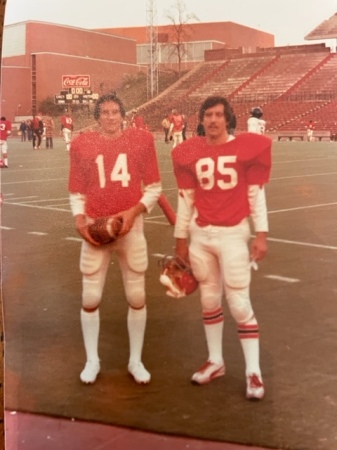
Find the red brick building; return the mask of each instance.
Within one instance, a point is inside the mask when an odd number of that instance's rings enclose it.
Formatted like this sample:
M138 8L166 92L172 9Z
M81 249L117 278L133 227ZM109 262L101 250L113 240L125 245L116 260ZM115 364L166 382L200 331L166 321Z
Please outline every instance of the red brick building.
M201 23L185 24L182 37L186 45L186 51L183 60L183 70L189 69L199 62L204 61L204 57L205 51L211 50L228 49L239 49L243 53L254 53L258 48L265 47L274 47L275 44L274 35L245 26L231 22L213 22L211 23ZM177 34L172 25L157 26L159 54L158 60L159 68L164 70L174 68L177 63L177 58L170 50L170 46L177 40ZM140 64L149 64L149 46L147 33L148 29L145 27L131 27L129 28L120 28L98 29L95 31L100 31L130 38L135 39L137 43L137 62Z
M23 116L32 114L41 100L59 93L63 89L62 82L62 75L89 75L91 82L91 91L98 92L104 90L105 85L112 87L122 78L125 73L133 73L146 69L136 63L136 43L134 39L93 31L65 26L46 23L29 21L4 27L2 58L1 114L13 121L15 116Z

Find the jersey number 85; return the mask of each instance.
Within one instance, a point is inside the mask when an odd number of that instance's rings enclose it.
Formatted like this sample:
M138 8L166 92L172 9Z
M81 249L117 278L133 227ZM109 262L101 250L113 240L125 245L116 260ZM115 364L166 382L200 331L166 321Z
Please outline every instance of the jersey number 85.
M238 175L236 170L232 167L227 167L226 164L231 163L235 163L237 158L236 155L229 155L227 156L219 156L216 162L210 157L203 158L197 161L196 166L196 171L197 177L201 187L206 190L210 190L215 186L215 182L220 189L225 190L234 188L238 182ZM226 181L222 179L215 180L215 173L217 171L221 175L226 177Z

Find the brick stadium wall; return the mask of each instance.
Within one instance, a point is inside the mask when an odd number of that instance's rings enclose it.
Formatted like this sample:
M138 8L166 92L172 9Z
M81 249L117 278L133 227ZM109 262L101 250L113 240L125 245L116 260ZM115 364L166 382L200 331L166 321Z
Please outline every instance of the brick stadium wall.
M60 25L35 22L27 22L27 54L43 52L63 54L93 58L97 60L122 61L125 63L136 64L136 43L134 39L115 36L110 34L94 32L87 30Z
M258 30L231 22L213 22L211 23L190 23L184 25L186 31L185 35L186 41L211 40L217 40L225 43L226 46L232 48L245 46L248 52L248 45L252 50L250 51L255 51L257 47L272 47L275 45L274 40L274 35ZM106 32L132 38L136 40L138 44L143 44L147 42L146 27L132 27L128 28L120 28L98 29ZM172 38L175 34L172 24L158 27L158 34L162 42L166 36L168 41L172 41Z
M117 89L121 80L125 74L131 75L147 69L136 64L136 40L129 38L125 38L109 34L65 26L29 21L26 25L26 54L19 56L7 57L3 59L3 75L2 86L5 93L5 102L2 102L3 115L13 122L16 115L31 115L32 111L32 85L31 76L32 54L36 56L36 76L37 104L45 98L59 93L62 88L62 75L73 75L82 74L91 76L91 88L94 92L101 93L106 90ZM10 88L13 84L15 79L15 89ZM21 105L19 113L17 109Z

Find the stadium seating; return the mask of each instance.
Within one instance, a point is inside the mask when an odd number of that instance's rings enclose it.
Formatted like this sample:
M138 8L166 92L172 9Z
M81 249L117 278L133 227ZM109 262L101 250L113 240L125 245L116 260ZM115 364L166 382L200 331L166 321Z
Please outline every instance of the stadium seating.
M264 109L264 118L267 122L267 132L304 130L308 121L313 120L317 129L337 134L337 79L337 55L321 44L265 49L259 49L258 53L237 55L225 60L206 62L200 64L189 72L165 91L142 107L142 112L152 131L160 130L160 125L163 117L175 108L188 117L188 131L194 131L197 124L197 114L201 103L208 95L223 95L230 99L238 120L238 131L245 131L250 109L256 105Z

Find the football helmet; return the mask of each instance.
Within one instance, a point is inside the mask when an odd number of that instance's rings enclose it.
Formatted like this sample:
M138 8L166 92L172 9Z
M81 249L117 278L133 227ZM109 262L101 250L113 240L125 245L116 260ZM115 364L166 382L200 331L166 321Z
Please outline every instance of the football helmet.
M166 294L171 297L178 298L184 297L194 292L198 286L198 282L195 278L189 265L181 258L177 256L165 256L159 263L161 270L159 282L167 288Z
M251 116L257 118L261 118L263 115L263 110L259 107L254 107L250 112Z

